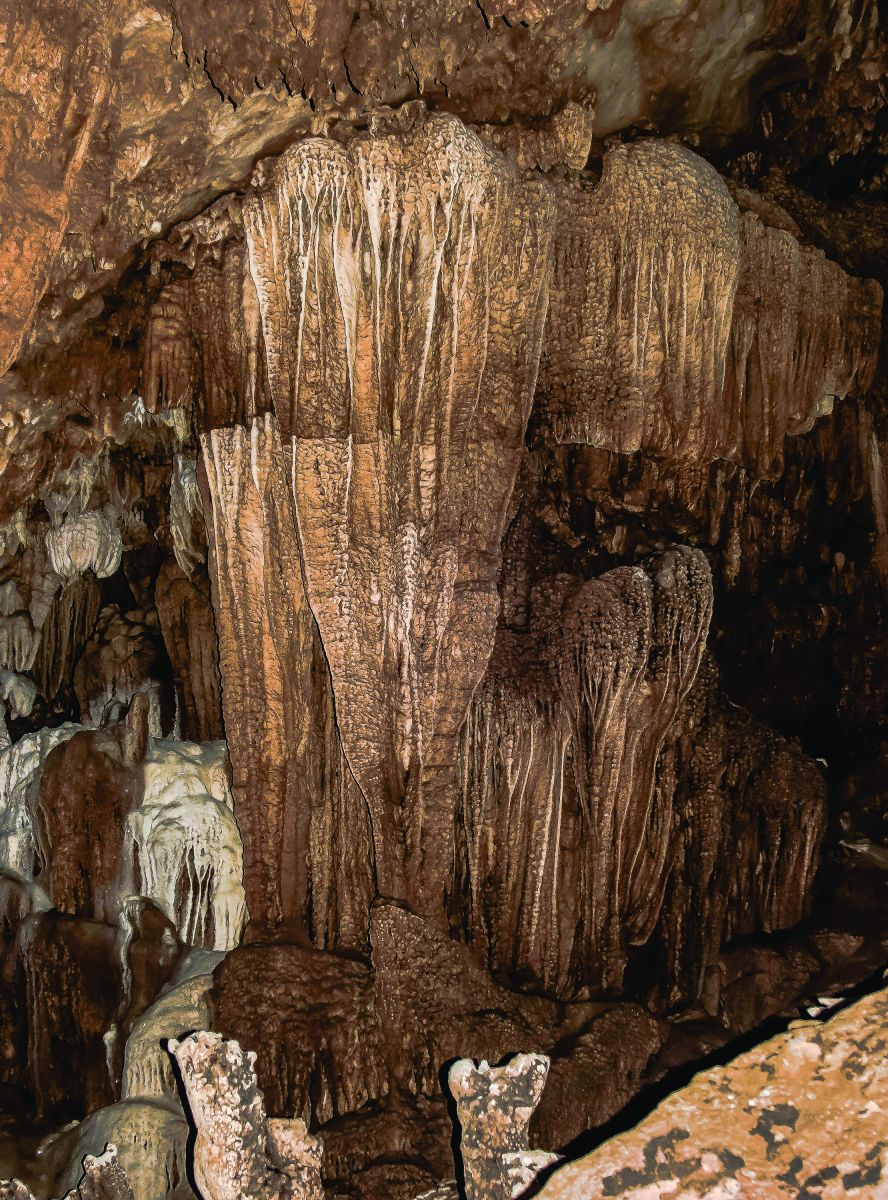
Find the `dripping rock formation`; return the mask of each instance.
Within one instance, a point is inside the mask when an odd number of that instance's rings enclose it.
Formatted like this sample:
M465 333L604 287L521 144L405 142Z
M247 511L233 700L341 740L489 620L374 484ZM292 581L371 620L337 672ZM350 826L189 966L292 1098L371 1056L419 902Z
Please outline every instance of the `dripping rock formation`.
M241 1198L502 1200L530 1187L546 1195L816 1195L880 1193L883 1166L873 1124L880 1104L879 987L888 956L888 399L883 312L888 260L886 15L876 0L450 0L445 4L341 0L12 0L0 14L0 1136L0 1193L14 1197ZM791 1024L857 998L820 1028ZM772 1081L767 1104L750 1081L758 1070ZM681 1088L701 1063L721 1071Z

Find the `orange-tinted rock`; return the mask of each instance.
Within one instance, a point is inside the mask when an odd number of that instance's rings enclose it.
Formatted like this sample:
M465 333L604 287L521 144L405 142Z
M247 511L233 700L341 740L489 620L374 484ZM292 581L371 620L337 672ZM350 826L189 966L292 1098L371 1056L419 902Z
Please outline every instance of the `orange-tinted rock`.
M64 238L74 194L89 153L91 141L111 91L111 45L108 0L67 1L60 4L37 2L24 7L15 4L3 13L1 41L5 49L0 67L0 78L6 102L0 141L0 216L3 232L0 242L0 273L4 298L0 327L0 375L7 370L30 326Z
M879 1197L888 1167L884 1115L888 1099L888 1069L882 1049L888 1010L888 993L881 991L862 999L823 1024L803 1022L722 1067L701 1074L667 1100L634 1129L615 1138L582 1159L560 1168L539 1192L541 1200L596 1200L600 1198L680 1193L686 1197L735 1196L758 1200L812 1189L825 1200L853 1195Z

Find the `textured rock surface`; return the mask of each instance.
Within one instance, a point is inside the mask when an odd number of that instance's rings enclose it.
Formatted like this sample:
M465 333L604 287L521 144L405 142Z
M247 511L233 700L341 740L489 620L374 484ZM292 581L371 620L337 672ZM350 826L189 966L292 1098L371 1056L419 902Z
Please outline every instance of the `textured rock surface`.
M203 1200L234 1200L245 1195L260 1200L323 1200L321 1178L322 1146L309 1134L302 1119L267 1121L254 1070L255 1054L243 1051L236 1041L226 1041L217 1034L199 1032L181 1042L172 1039L168 1045L181 1070L190 1112L197 1130L194 1148L194 1177Z
M0 1152L42 1200L77 1184L83 1156L117 1143L136 1200L188 1196L186 1126L165 1041L207 1028L250 1048L272 1117L248 1137L261 1191L294 1191L293 1177L267 1178L276 1121L299 1116L325 1143L324 1189L331 1200L410 1200L453 1175L444 1073L454 1058L551 1057L549 1085L534 1115L530 1144L585 1150L634 1095L772 1018L824 1010L884 962L888 735L888 432L881 308L888 267L885 15L876 0L453 0L305 0L13 0L0 17ZM540 1169L523 1136L510 1165L475 1155L473 1188L513 1191ZM245 1189L217 1138L215 1187ZM471 1076L485 1102L509 1075L497 1066ZM104 1104L74 1132L46 1127ZM253 1097L252 1065L236 1055L231 1068ZM49 1163L72 1155L63 1188Z
M606 1143L587 1157L560 1168L538 1193L543 1200L594 1200L598 1197L680 1193L693 1197L717 1194L768 1197L815 1189L825 1199L850 1193L879 1196L887 1167L884 1118L888 1075L881 1047L888 1008L888 996L883 990L860 1000L823 1024L801 1023L721 1068L698 1075L691 1084L664 1102L635 1129Z
M134 1200L134 1194L126 1174L118 1160L115 1145L109 1144L100 1156L85 1155L82 1164L83 1176L75 1187L66 1194L65 1200ZM0 1196L5 1200L34 1200L28 1189L18 1181L0 1181Z
M371 811L380 891L443 917L446 865L452 856L452 789L446 769L468 701L483 672L496 623L498 554L530 405L545 311L550 210L544 193L521 182L456 120L430 117L411 128L358 138L344 149L329 141L306 140L281 158L244 209L245 232L261 311L271 395L287 448L307 591L330 665L344 749Z
M483 1060L478 1066L467 1060L460 1060L448 1071L448 1085L455 1100L460 1129L460 1151L467 1200L509 1200L516 1191L533 1180L528 1132L531 1117L545 1085L548 1062L543 1055L522 1054L513 1058L504 1067L492 1068ZM536 1156L536 1164L541 1170L555 1156Z

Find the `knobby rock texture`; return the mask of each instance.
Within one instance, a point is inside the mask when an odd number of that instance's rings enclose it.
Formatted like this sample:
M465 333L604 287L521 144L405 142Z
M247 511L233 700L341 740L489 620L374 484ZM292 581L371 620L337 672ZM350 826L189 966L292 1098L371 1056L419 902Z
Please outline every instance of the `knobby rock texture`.
M867 1125L878 1103L878 1043L862 1031L882 1001L872 998L757 1058L780 1100L753 1111L741 1061L718 1077L749 1120L732 1143L700 1081L667 1102L684 1108L599 1179L585 1159L624 1108L765 1023L825 1011L883 968L887 951L888 455L882 298L888 274L884 17L875 1L504 0L434 4L212 0L12 0L0 21L0 845L0 1174L19 1175L12 1196L131 1195L136 1200L253 1195L412 1200L422 1194L496 1200L533 1185L629 1194L848 1189L879 1194L881 1165ZM834 1176L812 1144L821 1107L844 1163ZM844 1024L861 1045L856 1059L826 1043ZM582 1161L544 1179L554 1153Z

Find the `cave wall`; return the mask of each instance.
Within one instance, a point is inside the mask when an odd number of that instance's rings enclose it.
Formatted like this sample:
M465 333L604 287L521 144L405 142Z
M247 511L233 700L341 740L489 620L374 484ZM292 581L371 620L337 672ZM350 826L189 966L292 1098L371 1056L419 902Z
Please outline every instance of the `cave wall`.
M436 1074L447 1056L555 1046L560 1103L544 1120L582 1132L610 1109L570 1106L604 1061L587 1004L607 1000L633 1051L607 1070L637 1081L665 1039L663 1014L717 1020L737 1033L783 1002L780 979L744 1004L735 983L834 899L841 856L877 863L885 828L884 586L888 573L882 288L888 275L877 200L846 182L879 142L871 66L880 43L866 4L846 29L835 6L750 5L744 38L727 10L709 30L681 7L655 21L642 4L448 6L421 24L385 5L356 18L347 3L305 8L293 27L275 4L176 3L162 13L136 4L16 8L3 72L21 136L0 146L19 200L0 190L8 303L0 328L2 443L0 459L0 893L3 939L0 1082L21 1089L47 1120L112 1104L176 1103L166 1068L134 1061L153 1020L211 1024L260 1049L259 1078L276 1116L300 1104L315 1125L380 1118L366 1138L396 1159L422 1143L436 1164L447 1133ZM27 105L18 72L47 78L72 39L84 44L51 95ZM344 1124L329 1135L341 1181L367 1167ZM805 983L822 963L806 942L784 969ZM832 73L812 116L809 82L832 54ZM718 28L732 30L717 66L711 52ZM834 174L821 127L835 118ZM323 1005L305 994L312 978L330 990ZM835 110L855 112L859 141Z

